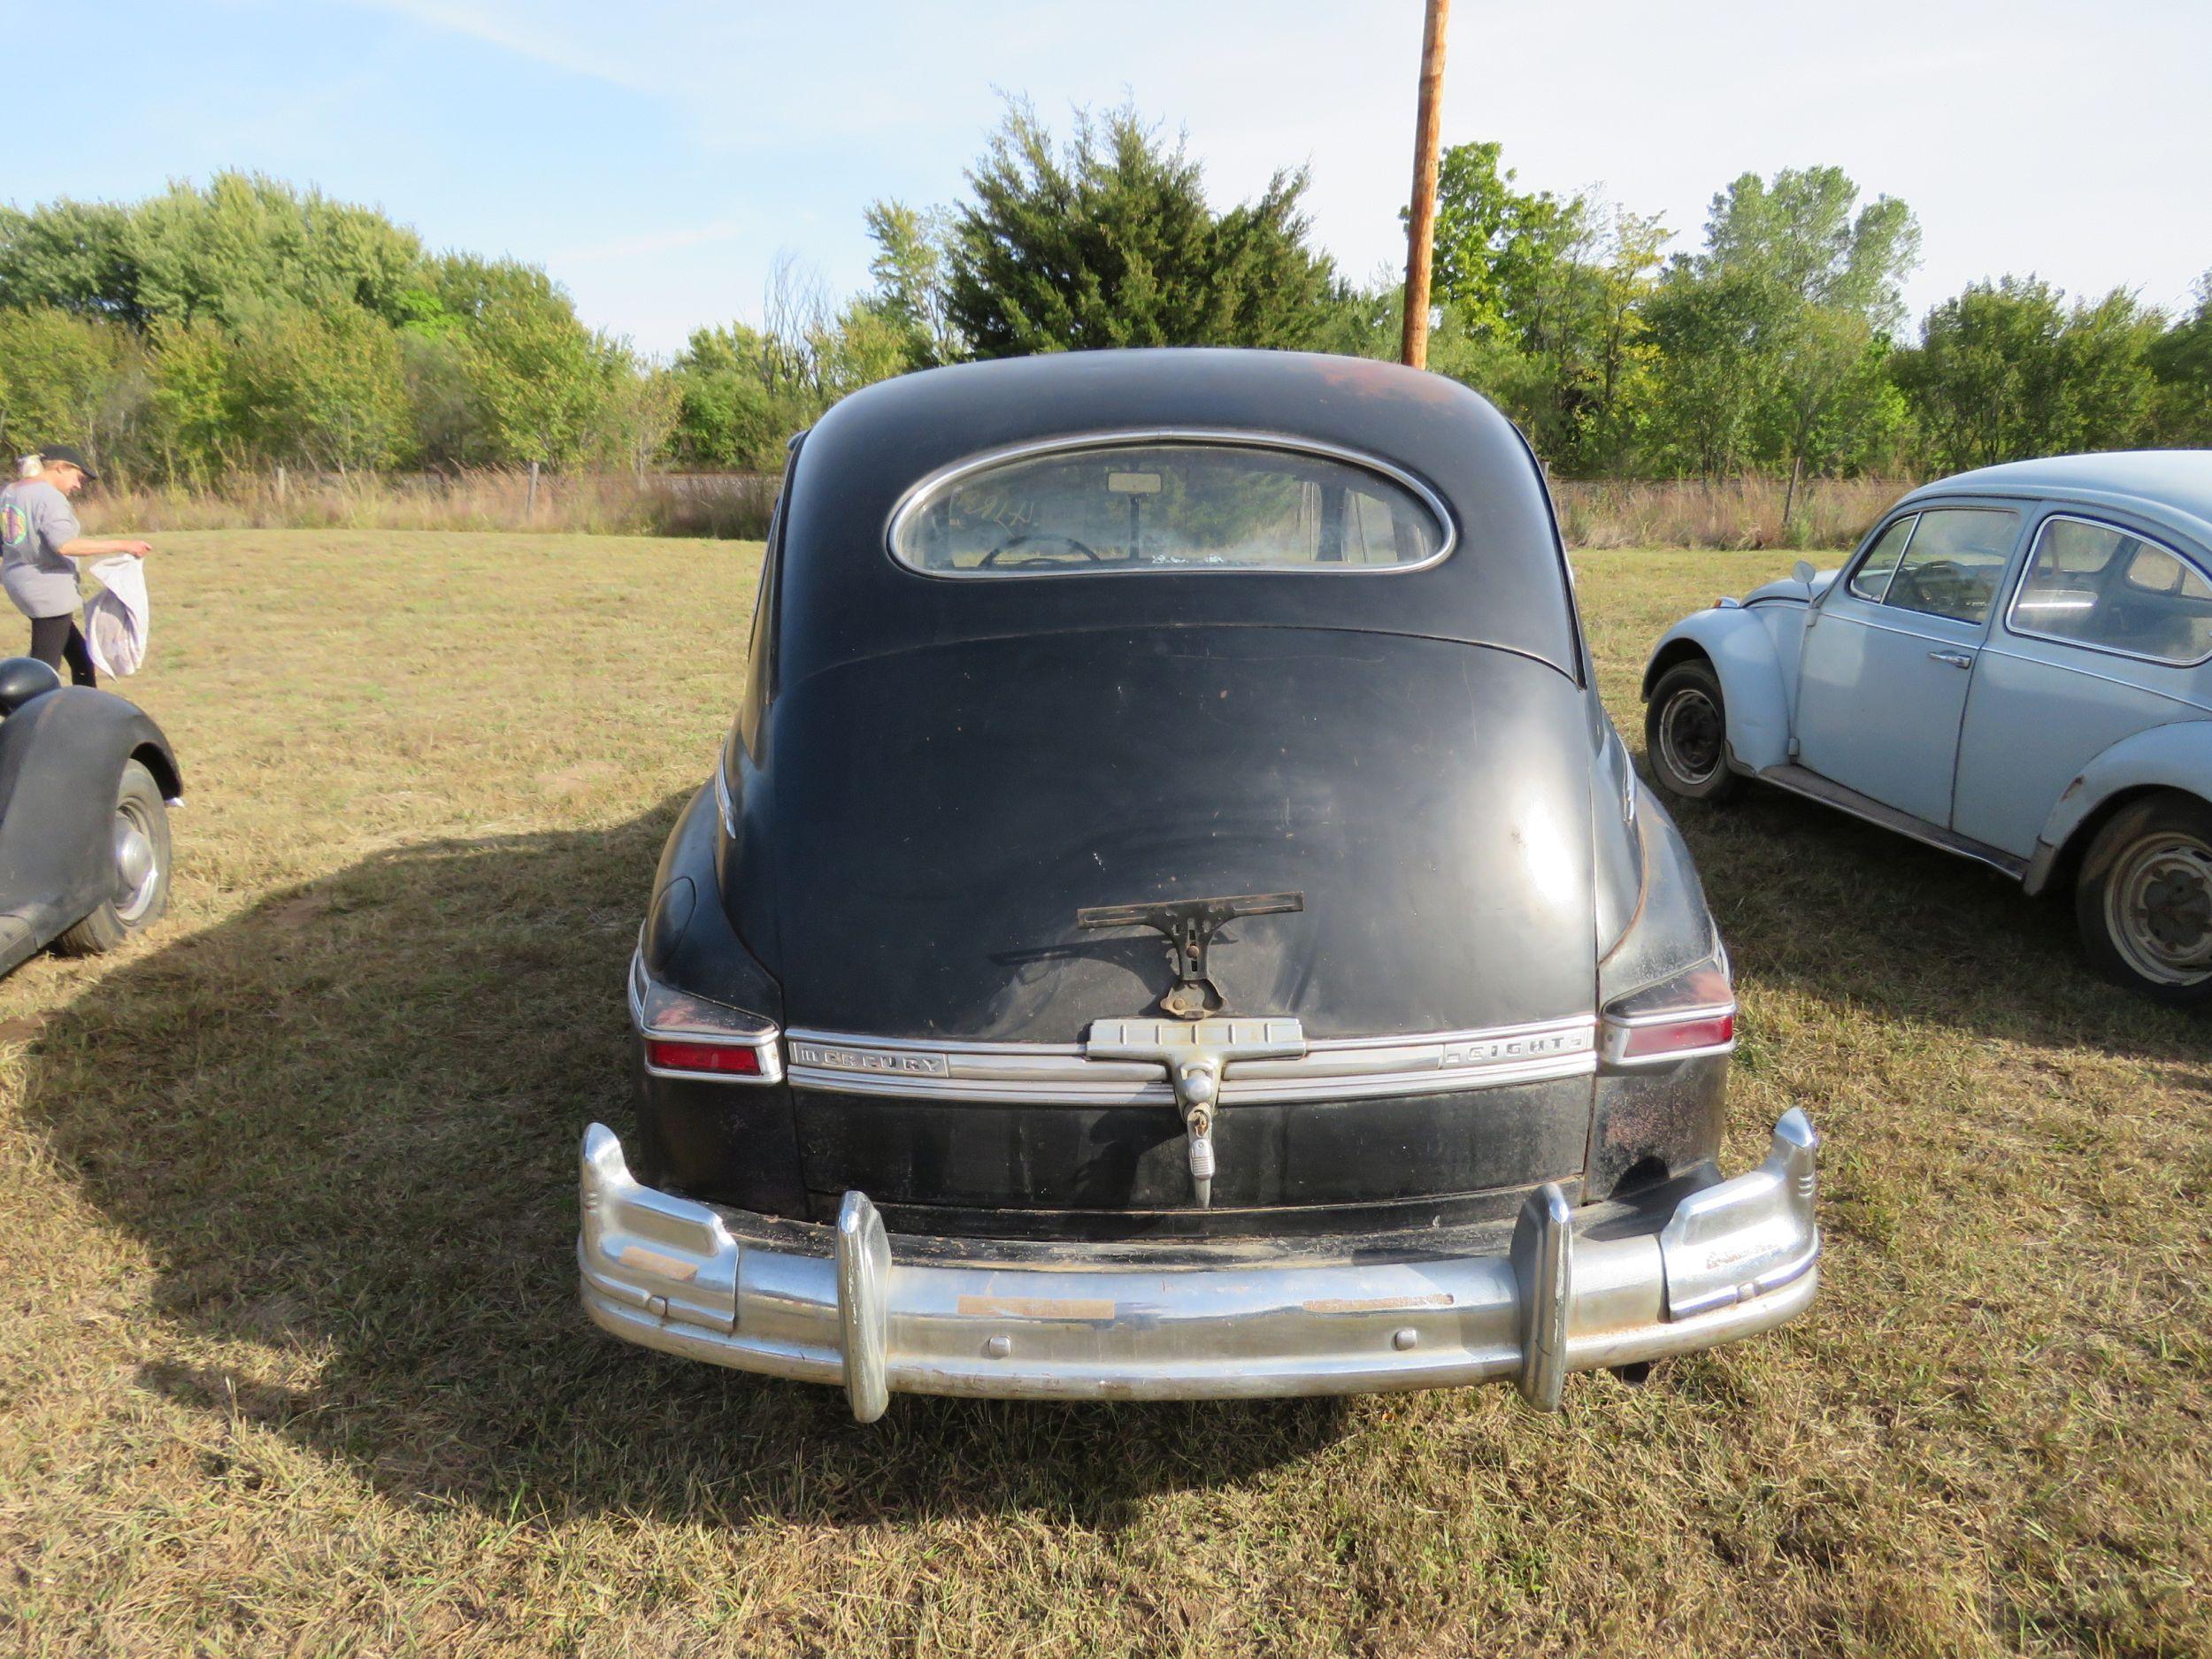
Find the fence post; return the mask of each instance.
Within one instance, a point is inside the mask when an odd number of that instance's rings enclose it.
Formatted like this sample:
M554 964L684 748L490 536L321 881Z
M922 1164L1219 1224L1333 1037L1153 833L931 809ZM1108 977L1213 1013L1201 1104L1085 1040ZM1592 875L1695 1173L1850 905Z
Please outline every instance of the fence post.
M285 503L287 497L287 475L286 467L280 463L276 468L274 483L276 502L280 509Z
M526 508L526 521L534 521L540 475L540 462L534 459L529 464Z

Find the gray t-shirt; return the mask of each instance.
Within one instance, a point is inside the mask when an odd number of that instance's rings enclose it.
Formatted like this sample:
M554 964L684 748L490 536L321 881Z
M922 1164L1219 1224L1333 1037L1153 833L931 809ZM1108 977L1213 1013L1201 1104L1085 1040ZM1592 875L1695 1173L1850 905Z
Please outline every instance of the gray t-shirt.
M58 550L82 533L66 495L44 480L23 480L0 488L0 585L19 610L34 619L73 613L79 603L78 580L73 563Z

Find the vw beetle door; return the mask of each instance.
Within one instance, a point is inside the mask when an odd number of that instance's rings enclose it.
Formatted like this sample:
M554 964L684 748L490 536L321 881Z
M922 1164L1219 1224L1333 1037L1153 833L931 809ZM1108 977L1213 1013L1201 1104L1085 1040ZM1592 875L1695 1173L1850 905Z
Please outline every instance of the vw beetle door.
M1809 616L1801 655L1797 727L1799 764L1868 796L1938 826L1948 826L1959 740L1972 672L2019 533L2019 514L2008 507L1944 504L1902 515L1884 528L1847 577L1836 582Z

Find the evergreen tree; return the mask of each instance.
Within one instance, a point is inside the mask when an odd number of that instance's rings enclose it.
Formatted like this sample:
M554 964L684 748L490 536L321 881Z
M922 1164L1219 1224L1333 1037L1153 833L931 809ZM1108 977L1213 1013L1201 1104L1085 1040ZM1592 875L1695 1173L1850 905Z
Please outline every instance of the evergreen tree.
M1060 150L1028 105L1017 104L968 177L973 199L958 209L950 242L948 316L978 357L994 357L1059 349L1171 345L1304 346L1318 334L1330 288L1331 264L1307 247L1308 223L1298 207L1308 180L1303 170L1279 172L1258 198L1217 215L1206 199L1200 165L1126 107L1101 119L1079 113L1071 143Z

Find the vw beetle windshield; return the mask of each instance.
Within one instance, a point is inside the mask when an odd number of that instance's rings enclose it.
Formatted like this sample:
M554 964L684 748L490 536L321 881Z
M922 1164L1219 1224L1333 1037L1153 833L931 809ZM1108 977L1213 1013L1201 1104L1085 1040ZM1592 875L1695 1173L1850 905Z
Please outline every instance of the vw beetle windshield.
M1352 460L1300 449L1249 444L1156 441L1098 444L990 459L956 470L922 490L895 518L891 546L901 562L929 574L972 577L1129 572L1348 572L1401 569L1431 564L1448 551L1448 534L1440 510L1419 487Z

